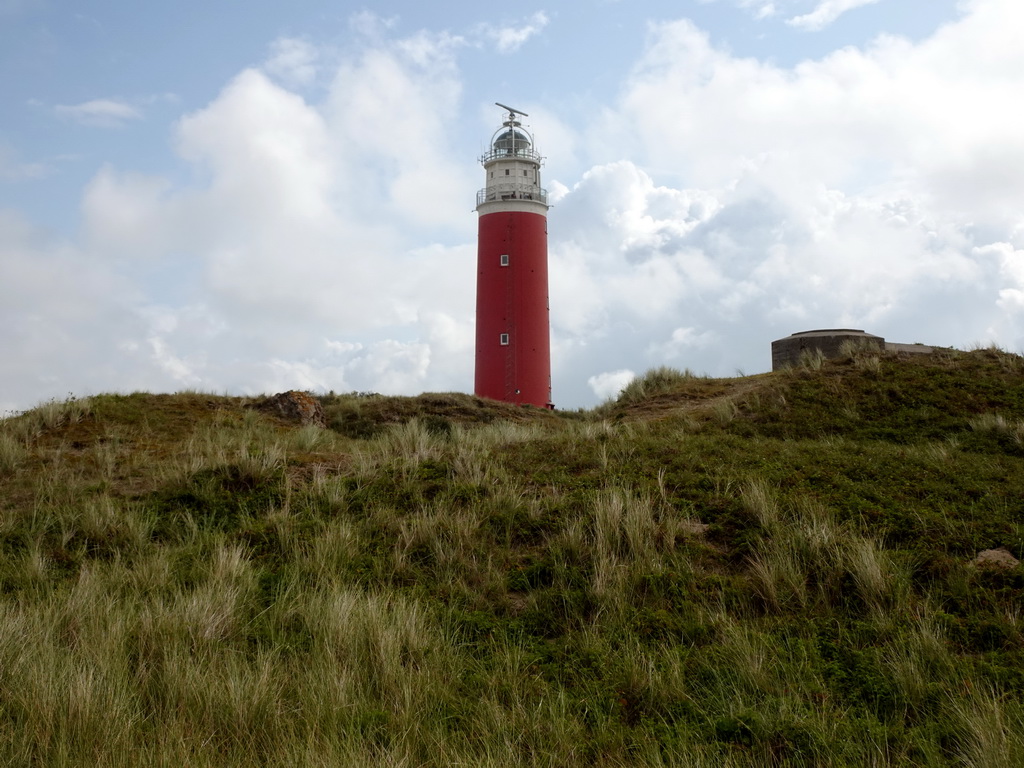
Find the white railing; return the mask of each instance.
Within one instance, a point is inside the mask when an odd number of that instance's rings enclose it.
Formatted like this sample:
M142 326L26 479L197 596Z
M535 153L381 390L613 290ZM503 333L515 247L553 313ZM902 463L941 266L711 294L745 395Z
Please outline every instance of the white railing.
M480 162L484 164L494 161L500 160L519 159L542 163L543 159L540 154L530 147L518 147L514 149L497 149L493 148L480 157Z
M492 202L514 200L532 200L547 205L547 190L526 184L503 183L489 186L478 191L476 201L478 206L486 202Z

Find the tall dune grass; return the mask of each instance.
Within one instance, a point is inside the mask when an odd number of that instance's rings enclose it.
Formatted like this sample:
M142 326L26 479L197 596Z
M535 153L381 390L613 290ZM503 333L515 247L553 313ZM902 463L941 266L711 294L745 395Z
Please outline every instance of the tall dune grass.
M747 406L694 422L668 417L628 422L604 411L563 420L468 422L420 414L366 431L290 428L236 402L192 394L160 399L102 396L0 424L0 640L0 765L685 766L1018 765L1024 749L1020 570L986 570L970 564L977 550L999 545L1020 551L1021 458L1003 443L951 444L909 433L905 444L835 434L793 439L733 432L757 424ZM986 421L973 429L983 436L1004 426ZM689 382L673 376L657 397Z

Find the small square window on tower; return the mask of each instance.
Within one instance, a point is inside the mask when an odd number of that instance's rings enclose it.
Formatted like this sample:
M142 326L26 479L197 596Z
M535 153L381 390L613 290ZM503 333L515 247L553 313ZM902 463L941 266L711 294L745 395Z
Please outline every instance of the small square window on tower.
M505 169L505 175L510 175L510 169Z
M500 336L500 345L509 345L509 333L501 333Z
M500 254L500 266L505 267L509 266L509 254Z

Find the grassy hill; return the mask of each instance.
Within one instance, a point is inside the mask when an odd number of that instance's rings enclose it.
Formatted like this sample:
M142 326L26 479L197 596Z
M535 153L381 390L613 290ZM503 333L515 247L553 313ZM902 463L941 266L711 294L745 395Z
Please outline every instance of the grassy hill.
M1024 359L992 349L901 358L853 349L845 358L759 376L716 380L667 369L652 371L594 412L552 413L455 395L323 397L330 429L290 424L251 407L253 400L196 393L111 395L49 403L0 423L0 765L173 766L773 766L1024 765L1024 567L977 564L979 552L1003 549L1002 558L1024 558Z

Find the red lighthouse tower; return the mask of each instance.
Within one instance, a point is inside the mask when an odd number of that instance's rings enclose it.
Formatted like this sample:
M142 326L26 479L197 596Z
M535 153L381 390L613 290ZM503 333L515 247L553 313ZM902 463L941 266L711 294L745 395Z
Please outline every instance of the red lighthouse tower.
M479 213L477 279L475 389L477 396L541 407L553 408L551 397L546 215L548 207L546 190L541 187L540 170L543 158L535 151L532 140L517 118L527 114L498 103L509 115L492 138L489 150L480 159L486 174L486 187L477 193L477 209Z

